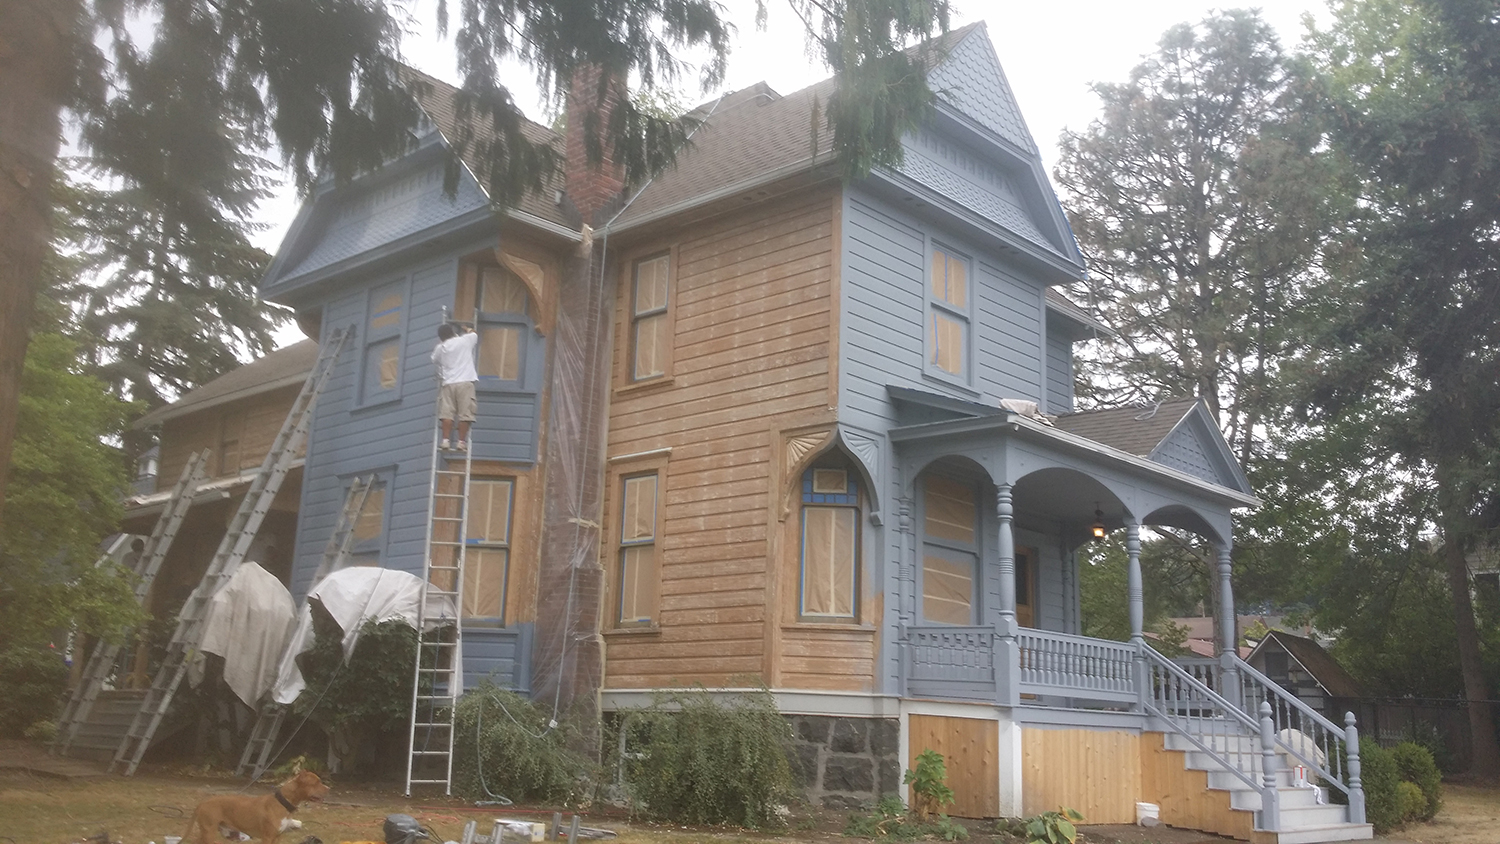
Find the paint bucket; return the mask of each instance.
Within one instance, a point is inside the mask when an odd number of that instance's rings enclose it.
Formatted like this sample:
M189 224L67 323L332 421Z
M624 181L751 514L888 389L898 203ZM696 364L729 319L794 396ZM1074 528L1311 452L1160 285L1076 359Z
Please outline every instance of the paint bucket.
M1153 827L1159 825L1159 808L1158 804L1146 802L1138 802L1135 804L1136 810L1136 823L1142 826Z

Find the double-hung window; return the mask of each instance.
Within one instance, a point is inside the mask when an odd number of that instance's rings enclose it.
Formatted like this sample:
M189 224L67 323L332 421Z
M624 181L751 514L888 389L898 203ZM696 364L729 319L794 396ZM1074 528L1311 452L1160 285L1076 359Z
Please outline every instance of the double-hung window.
M802 478L802 507L799 617L808 621L854 621L857 617L857 600L859 545L859 498L857 485L852 473L844 467L815 467L807 469Z
M479 342L476 366L482 383L519 383L524 372L525 334L529 309L529 296L525 284L510 269L490 264L480 268L474 304Z
M630 303L630 321L629 334L631 347L629 381L636 382L658 378L667 374L671 349L671 328L669 308L670 253L641 260L634 263Z
M401 374L401 333L404 322L406 284L404 280L377 288L370 295L365 334L361 399L365 405L399 397Z
M514 480L506 478L474 478L470 484L464 568L463 601L463 618L480 619L504 625L508 580L508 571L514 491Z
M617 622L620 627L651 626L657 619L657 583L659 576L659 547L657 534L658 474L654 472L623 477L621 483L620 523L618 549L618 591Z
M969 259L936 244L932 250L928 298L927 329L927 366L930 371L965 382L971 379L971 298L969 286L970 268Z
M388 483L384 475L376 475L354 520L350 542L350 551L355 565L379 565L384 536ZM347 494L348 485L344 488Z

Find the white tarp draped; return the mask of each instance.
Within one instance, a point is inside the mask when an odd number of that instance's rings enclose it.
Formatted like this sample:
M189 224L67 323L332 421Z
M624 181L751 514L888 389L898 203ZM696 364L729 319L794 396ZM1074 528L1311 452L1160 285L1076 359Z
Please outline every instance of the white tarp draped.
M279 664L295 623L296 611L291 595L281 581L254 562L245 562L237 568L228 581L211 599L205 616L203 638L189 666L189 681L196 687L202 680L206 653L224 657L224 679L236 696L253 709L277 679Z
M308 594L309 601L316 598L344 632L343 647L345 661L352 655L364 623L371 620L378 622L400 619L415 627L424 584L420 578L404 572L374 567L356 566L337 571L324 578ZM304 604L281 661L272 695L275 701L282 704L291 704L307 685L295 658L313 647L315 638L310 607ZM450 601L434 598L427 614L428 619L453 619L455 615Z

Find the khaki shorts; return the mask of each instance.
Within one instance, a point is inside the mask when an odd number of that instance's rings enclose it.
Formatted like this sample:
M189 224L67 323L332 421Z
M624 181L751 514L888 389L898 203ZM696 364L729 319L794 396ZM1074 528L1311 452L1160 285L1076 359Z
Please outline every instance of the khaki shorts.
M459 382L459 383L441 385L438 406L438 419L472 422L476 419L477 405L474 382Z

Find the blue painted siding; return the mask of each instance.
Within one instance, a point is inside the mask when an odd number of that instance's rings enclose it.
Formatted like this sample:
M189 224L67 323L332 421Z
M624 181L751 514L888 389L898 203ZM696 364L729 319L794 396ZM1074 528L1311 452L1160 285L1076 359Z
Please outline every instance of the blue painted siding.
M1072 342L1064 336L1049 332L1046 343L1047 391L1047 401L1046 412L1052 414L1071 413L1074 408L1074 380Z
M445 306L453 306L460 257L483 243L399 269L331 294L323 305L323 341L337 327L356 325L355 335L344 351L316 409L309 445L292 578L293 594L304 594L321 559L323 548L336 523L349 479L379 469L388 480L384 536L377 549L382 566L420 575L423 567L437 384L430 356ZM475 457L522 463L535 461L544 349L541 337L528 329L527 373L521 389L480 392L478 421L474 425ZM406 281L405 317L400 338L400 374L395 396L361 404L362 359L370 305L369 290Z
M486 681L500 687L512 689L524 694L530 690L530 666L534 625L528 622L503 628L465 626L463 631L464 673L464 689L471 690Z

